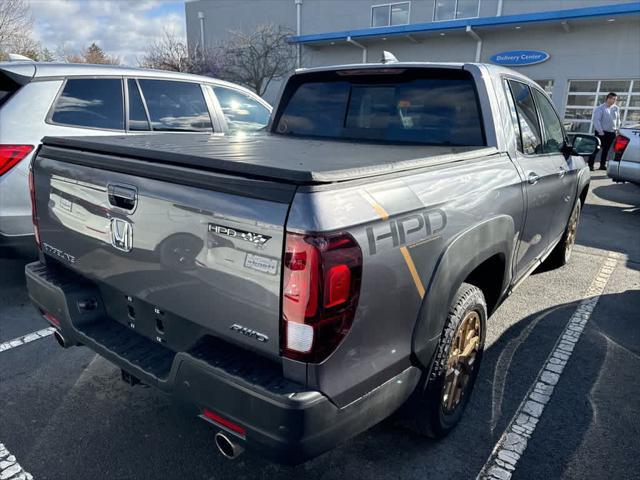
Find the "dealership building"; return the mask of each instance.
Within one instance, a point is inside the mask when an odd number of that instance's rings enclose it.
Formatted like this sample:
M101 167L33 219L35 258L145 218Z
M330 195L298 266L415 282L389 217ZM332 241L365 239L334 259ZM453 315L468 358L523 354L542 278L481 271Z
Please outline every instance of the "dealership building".
M590 0L415 0L386 3L380 0L196 0L186 2L187 37L190 45L201 44L213 46L227 39L231 30L250 31L260 24L277 24L288 28L294 33L290 39L299 51L299 67L307 67L380 61L383 51L390 51L399 61L466 62L484 62L510 66L538 82L551 96L572 131L592 131L591 117L594 107L601 103L609 91L617 92L624 124L640 123L640 1ZM264 96L272 102L278 94L276 84Z

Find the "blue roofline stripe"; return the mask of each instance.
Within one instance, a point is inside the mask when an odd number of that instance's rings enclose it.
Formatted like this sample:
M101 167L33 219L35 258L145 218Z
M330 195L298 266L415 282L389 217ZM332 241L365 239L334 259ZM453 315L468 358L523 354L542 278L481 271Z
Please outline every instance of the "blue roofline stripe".
M486 17L441 21L385 27L377 27L288 37L291 43L307 43L345 39L349 37L355 38L366 38L417 33L431 31L439 31L466 28L467 26L476 27L494 26L563 20L579 19L612 15L621 15L640 14L640 1L629 3L580 8L492 17Z

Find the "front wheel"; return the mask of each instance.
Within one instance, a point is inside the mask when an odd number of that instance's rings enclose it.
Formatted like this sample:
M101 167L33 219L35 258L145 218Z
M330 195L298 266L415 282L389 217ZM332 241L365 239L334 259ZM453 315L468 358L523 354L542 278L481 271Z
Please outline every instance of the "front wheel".
M481 290L473 285L463 283L458 290L451 305L429 377L417 393L418 397L412 413L412 425L419 433L435 438L443 437L453 429L461 418L468 401L477 376L484 346L487 311L486 301Z
M581 201L578 199L573 209L563 236L552 252L544 263L544 265L551 269L559 268L565 265L569 262L575 243L577 230L581 211Z

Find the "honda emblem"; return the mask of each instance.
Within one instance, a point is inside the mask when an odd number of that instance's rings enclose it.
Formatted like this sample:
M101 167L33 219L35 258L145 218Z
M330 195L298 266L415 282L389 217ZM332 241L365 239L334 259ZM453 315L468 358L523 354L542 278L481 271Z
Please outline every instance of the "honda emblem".
M132 228L132 224L124 220L117 218L112 218L110 224L111 244L117 249L126 252L130 252L132 249L133 233Z

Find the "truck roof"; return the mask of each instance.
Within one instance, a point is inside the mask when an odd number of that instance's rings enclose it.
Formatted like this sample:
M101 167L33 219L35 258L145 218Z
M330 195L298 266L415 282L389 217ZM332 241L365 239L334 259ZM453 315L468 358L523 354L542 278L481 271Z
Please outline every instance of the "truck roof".
M375 176L468 159L497 153L497 148L478 146L459 146L397 145L288 137L274 134L234 135L166 133L151 135L77 137L45 137L42 142L46 146L61 147L152 163L170 165L298 184L317 184L337 182ZM96 166L101 167L98 156Z

